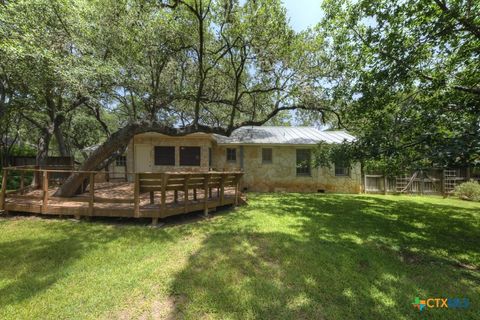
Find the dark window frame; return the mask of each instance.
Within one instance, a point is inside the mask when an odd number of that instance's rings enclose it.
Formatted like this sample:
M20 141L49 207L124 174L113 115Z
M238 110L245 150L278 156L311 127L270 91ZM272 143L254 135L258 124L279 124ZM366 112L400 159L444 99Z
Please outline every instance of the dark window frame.
M226 148L226 161L232 163L236 163L237 159L237 149L235 148Z
M182 166L201 166L201 147L199 146L180 146L179 149L179 165ZM183 153L187 151L187 150L194 151L196 151L192 153Z
M350 170L349 166L343 163L335 163L334 166L334 170L335 176L343 177L347 177L350 176Z
M157 166L175 166L175 146L155 146L154 149L154 165ZM164 152L168 150L168 154ZM159 156L163 155L163 157Z
M126 156L122 155L121 156L117 156L115 160L115 166L120 167L126 167Z
M262 163L265 164L269 164L273 163L273 149L271 148L262 148ZM269 158L268 156L266 157L270 159L266 159L265 155L267 150L267 156L269 151Z
M296 149L296 175L299 176L311 176L312 174L312 166L311 162L312 158L311 149ZM299 163L299 160L303 162L304 163ZM300 158L307 158L305 159L298 159Z

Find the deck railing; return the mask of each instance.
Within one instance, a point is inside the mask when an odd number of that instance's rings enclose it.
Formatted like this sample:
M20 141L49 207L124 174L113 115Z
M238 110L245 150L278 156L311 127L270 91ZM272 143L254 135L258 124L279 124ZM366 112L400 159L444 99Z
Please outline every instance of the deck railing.
M239 194L239 185L243 172L174 172L152 173L131 173L134 177L134 187L132 193L122 198L97 197L95 193L96 176L105 175L106 171L83 171L65 170L25 167L5 167L3 171L2 184L0 194L0 210L5 210L7 198L40 201L37 211L32 204L32 212L47 214L59 212L58 208L50 207L50 202L63 203L88 203L87 207L75 208L70 210L77 217L84 215L88 216L101 215L109 215L116 216L115 211L121 216L146 217L152 217L155 223L161 218L171 215L190 212L200 208L207 214L210 207L221 206L227 204L238 204ZM85 182L81 194L73 197L56 197L51 195L49 191L53 176L76 174L85 176ZM150 193L150 204L154 205L156 196L160 195L160 206L156 208L141 208L141 195L145 193ZM95 204L109 205L126 204L134 205L131 209L127 210L130 214L117 210L113 207L96 208ZM13 190L7 190L9 178L13 178L14 173L19 180L19 187ZM225 191L226 187L233 188L233 200L225 204ZM33 173L34 177L41 177L41 181L34 185L27 182L26 176ZM167 208L167 194L173 192L173 208ZM196 198L199 190L203 191L201 201ZM183 192L182 202L180 205L178 193ZM34 189L40 189L41 193L31 194ZM216 197L211 196L216 188Z

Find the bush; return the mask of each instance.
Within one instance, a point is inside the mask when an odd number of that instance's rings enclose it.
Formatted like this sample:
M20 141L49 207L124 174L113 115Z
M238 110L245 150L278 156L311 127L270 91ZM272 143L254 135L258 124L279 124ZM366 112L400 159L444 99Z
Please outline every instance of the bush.
M473 181L475 180L471 180L469 181L461 184L455 187L455 195L464 200L480 201L480 183Z

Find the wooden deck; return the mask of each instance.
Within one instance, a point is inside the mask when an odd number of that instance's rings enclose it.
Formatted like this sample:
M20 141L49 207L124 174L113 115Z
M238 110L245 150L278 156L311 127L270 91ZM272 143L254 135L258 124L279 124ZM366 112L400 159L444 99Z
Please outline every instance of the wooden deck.
M208 215L209 210L228 205L238 205L240 196L239 183L242 176L242 172L170 173L135 173L135 182L95 182L95 177L99 172L83 172L86 177L86 191L70 198L62 198L53 196L58 187L52 187L49 177L59 170L49 170L14 168L5 168L0 196L0 210L50 215L70 215L78 218L82 216L99 216L122 217L152 218L154 225L160 219L170 216L192 212L201 211ZM40 186L24 186L23 177L27 172L32 170L43 178ZM14 172L20 172L21 181L19 190L6 192L7 182Z

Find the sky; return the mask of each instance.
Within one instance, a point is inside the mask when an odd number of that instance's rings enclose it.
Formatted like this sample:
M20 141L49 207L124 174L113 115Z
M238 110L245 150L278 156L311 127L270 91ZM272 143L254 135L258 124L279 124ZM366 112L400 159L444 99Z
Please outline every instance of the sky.
M321 16L321 0L282 0L283 3L287 10L288 17L290 18L290 23L295 31L301 31L307 28L307 27L315 25L320 20Z

